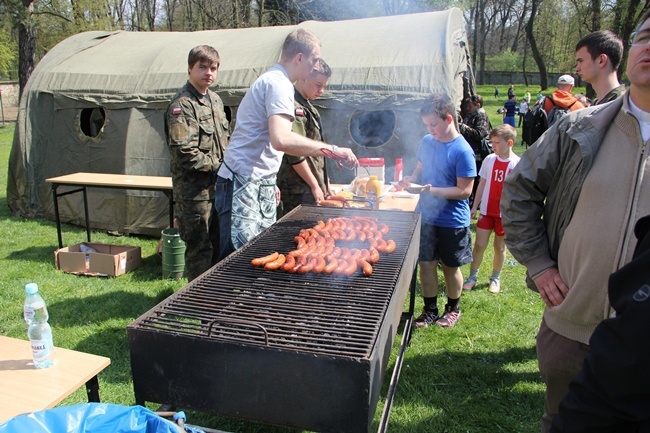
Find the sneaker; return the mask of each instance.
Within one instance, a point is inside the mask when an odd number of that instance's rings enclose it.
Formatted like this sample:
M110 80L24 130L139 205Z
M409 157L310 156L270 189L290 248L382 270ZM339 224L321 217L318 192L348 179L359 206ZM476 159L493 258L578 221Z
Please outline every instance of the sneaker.
M477 281L476 277L468 277L465 281L463 286L463 290L470 291L474 288L477 283Z
M460 308L457 306L453 308L446 306L445 308L445 312L442 317L439 318L436 323L440 326L444 328L452 328L459 319L461 315Z
M490 279L489 284L489 292L494 293L499 293L501 289L500 284L500 280L498 279Z
M414 324L419 328L427 327L436 323L439 319L438 310L429 311L424 309L421 315L415 319Z

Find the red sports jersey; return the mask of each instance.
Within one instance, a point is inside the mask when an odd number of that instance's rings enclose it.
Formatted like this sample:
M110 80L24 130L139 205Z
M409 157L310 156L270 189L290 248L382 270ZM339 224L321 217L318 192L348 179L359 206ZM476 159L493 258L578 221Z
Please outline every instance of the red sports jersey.
M486 185L481 198L480 209L480 214L501 217L500 208L500 201L504 182L506 177L514 168L521 158L515 155L510 158L505 160L500 158L495 154L491 154L484 160L479 173L481 177L486 179Z

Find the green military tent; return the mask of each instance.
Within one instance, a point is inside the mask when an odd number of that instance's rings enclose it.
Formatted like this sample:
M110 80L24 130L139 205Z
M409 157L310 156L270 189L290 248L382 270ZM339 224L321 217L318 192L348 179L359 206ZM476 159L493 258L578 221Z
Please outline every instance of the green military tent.
M47 178L78 172L110 173L136 175L169 176L169 164L163 126L163 114L169 100L187 79L187 54L192 47L202 44L213 45L220 52L221 64L214 90L221 95L233 124L239 101L255 79L278 60L282 43L287 34L299 26L311 30L322 40L322 55L333 71L326 93L317 101L323 120L327 142L351 148L360 156L385 158L389 178L396 157L404 157L406 173L415 167L415 154L421 138L425 133L418 111L423 99L432 92L447 92L459 105L464 93L473 93L474 87L462 12L453 8L445 11L332 22L304 22L297 26L289 26L189 32L86 32L71 37L56 45L37 65L23 93L9 165L7 199L12 212L18 216L54 218L54 209ZM92 228L130 233L157 234L168 224L167 200L161 192L101 189L89 192L90 224ZM84 224L82 195L72 194L59 199L62 221L80 225ZM331 177L336 182L349 182L354 174L333 167Z

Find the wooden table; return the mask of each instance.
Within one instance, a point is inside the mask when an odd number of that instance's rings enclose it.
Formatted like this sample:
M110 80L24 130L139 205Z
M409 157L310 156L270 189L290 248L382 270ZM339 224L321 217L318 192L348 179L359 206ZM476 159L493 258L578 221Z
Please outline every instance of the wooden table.
M63 247L60 218L58 204L58 198L72 193L83 192L86 231L87 233L87 241L91 242L87 195L86 187L101 188L134 189L143 190L161 191L166 195L169 201L169 205L170 227L173 227L173 196L172 181L171 177L147 176L94 173L79 172L77 173L45 179L47 183L51 183L54 203L54 208L58 234L59 248ZM76 187L80 188L58 193L58 188L63 185Z
M0 423L4 422L17 415L34 412L54 407L73 392L85 384L89 402L99 402L99 389L97 374L110 364L110 358L55 347L55 362L53 366L43 369L36 369L33 364L32 356L29 341L0 336Z

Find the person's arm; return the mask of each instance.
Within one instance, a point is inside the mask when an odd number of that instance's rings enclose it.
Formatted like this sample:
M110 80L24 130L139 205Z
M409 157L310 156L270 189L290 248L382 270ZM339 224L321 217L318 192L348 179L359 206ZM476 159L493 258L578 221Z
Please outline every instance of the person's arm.
M324 193L321 189L306 160L304 160L299 163L291 166L298 174L309 186L317 204L324 199Z
M446 199L459 200L463 200L469 198L471 194L473 186L474 178L457 178L457 185L450 187L434 187L430 185L425 185L425 189L421 193L441 197Z
M272 145L276 150L297 156L323 156L321 149L325 149L336 152L345 156L346 165L351 166L358 166L357 159L351 149L339 147L329 144L313 140L291 131L291 121L289 116L281 114L270 115L268 120L269 130Z
M472 208L470 212L472 220L477 218L477 212L480 204L482 200L483 194L486 184L486 179L481 176L476 192Z
M545 133L544 137L526 152L512 172L506 177L500 203L503 226L506 233L505 242L509 250L517 260L525 266L542 298L548 306L559 305L563 300L568 288L559 275L557 264L550 256L546 227L543 217L548 192L552 185L556 173L561 170L560 137L557 126L556 124Z

